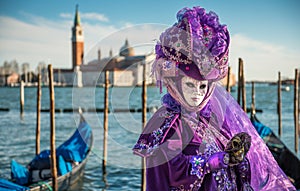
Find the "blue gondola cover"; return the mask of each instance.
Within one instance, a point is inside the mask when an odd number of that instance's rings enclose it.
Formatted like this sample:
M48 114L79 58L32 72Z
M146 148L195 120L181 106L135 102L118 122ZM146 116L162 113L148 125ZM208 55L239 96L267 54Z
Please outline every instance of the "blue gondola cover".
M14 160L12 160L11 163L11 175L13 180L15 180L17 184L22 185L28 184L29 180L29 172L27 168L25 167L24 167L18 163Z
M27 187L21 186L5 179L0 178L0 190L3 191L13 191L11 190L18 191L25 191L30 189Z
M254 126L261 138L267 137L267 136L271 135L272 131L269 127L266 126L261 123L256 121L252 121L253 126Z
M84 121L79 124L79 126L71 137L65 142L56 149L58 175L64 175L72 170L72 164L77 164L81 162L86 158L86 154L88 153L90 141L92 141L92 132L91 127ZM35 170L41 170L50 169L50 150L44 150L32 160L29 164L29 170L16 162L16 161L12 160L11 165L12 179L16 181L17 184L24 185L34 182L39 179L43 179L43 177L31 177L35 174L41 174L39 173L31 173Z

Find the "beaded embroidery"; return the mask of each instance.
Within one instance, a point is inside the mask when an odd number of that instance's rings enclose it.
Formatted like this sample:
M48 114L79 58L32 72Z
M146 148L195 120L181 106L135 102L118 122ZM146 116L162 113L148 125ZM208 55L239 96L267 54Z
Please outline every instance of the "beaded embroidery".
M189 189L185 189L183 185L179 186L180 187L174 188L175 187L170 188L170 191L199 191L200 186L201 188L202 180L200 181L201 180L197 180L192 184L191 184Z
M167 111L160 114L160 117L164 117L165 119L164 125L151 133L150 135L145 138L142 138L137 142L133 148L133 150L139 153L148 156L146 155L151 155L159 146L166 131L172 124L171 123L176 115L176 112L169 112Z
M185 27L181 26L175 26L170 28L166 30L165 34L169 35L165 37L167 38L161 38L162 49L165 55L175 62L180 62L186 64L190 64L192 60L191 47L191 35L189 34L190 30L189 22L188 22L186 18L183 18L184 22L181 24L186 26ZM187 43L182 42L183 38L186 42ZM183 29L185 28L186 30Z
M217 185L218 191L230 191L237 190L237 188L235 182L236 180L234 171L232 167L230 167L231 180L228 175L229 175L225 169L218 170L212 173L213 176L217 183Z

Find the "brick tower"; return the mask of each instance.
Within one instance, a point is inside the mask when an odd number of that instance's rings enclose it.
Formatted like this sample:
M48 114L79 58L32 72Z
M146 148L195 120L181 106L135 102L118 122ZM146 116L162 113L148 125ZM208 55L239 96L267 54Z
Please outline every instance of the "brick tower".
M80 16L78 10L78 5L76 5L76 11L74 21L74 25L72 28L72 57L73 69L77 68L76 67L76 66L80 66L83 62L84 52L84 40L82 27L80 21Z

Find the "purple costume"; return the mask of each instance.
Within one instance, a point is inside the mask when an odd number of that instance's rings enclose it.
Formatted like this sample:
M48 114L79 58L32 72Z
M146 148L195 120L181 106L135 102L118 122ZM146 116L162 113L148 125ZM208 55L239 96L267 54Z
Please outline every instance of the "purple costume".
M225 190L296 190L286 176L278 166L272 155L252 125L249 119L234 99L216 82L227 74L227 60L229 41L229 35L226 27L219 24L215 13L205 13L205 9L198 7L191 9L185 8L177 13L178 21L174 26L162 33L159 43L156 48L157 57L152 69L160 85L163 80L169 93L163 96L162 101L163 105L150 119L133 149L135 154L146 158L147 174L147 191L187 191L210 190L208 191ZM184 75L200 80L209 80L209 88L204 99L199 106L194 107L187 105L181 93L182 89L179 82ZM227 148L236 147L244 155L240 161L233 163L232 156L236 156Z

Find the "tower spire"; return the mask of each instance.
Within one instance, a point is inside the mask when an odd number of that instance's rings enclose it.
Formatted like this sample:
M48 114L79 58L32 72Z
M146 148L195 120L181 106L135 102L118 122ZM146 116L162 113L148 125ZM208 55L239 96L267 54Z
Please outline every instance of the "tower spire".
M80 17L78 9L79 5L77 3L76 5L76 9L74 21L74 26L79 26L80 24Z
M74 25L72 28L72 55L73 69L82 64L84 55L84 42L83 31L82 27L80 23L80 18L79 14L78 5L76 5L76 11L74 19Z

